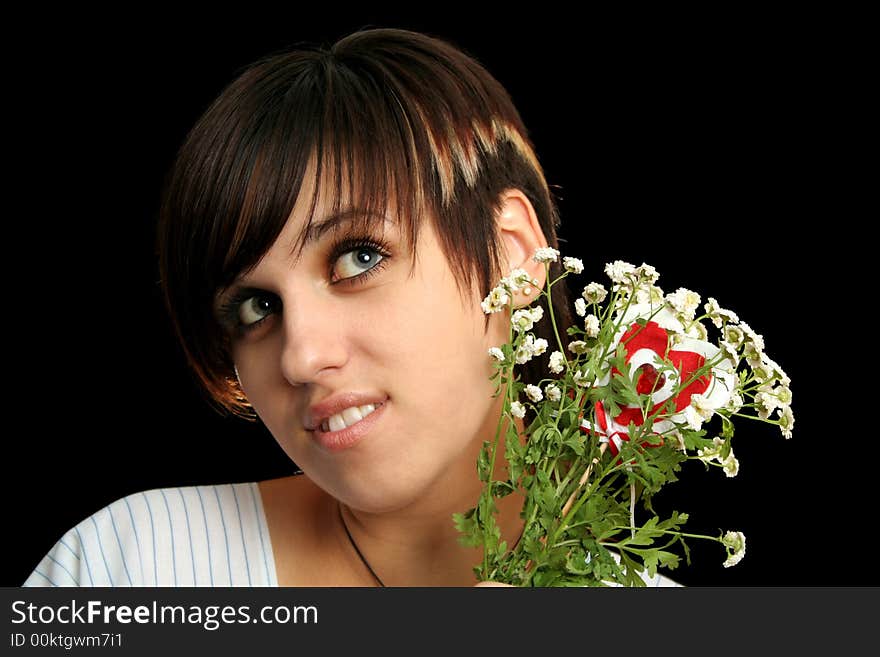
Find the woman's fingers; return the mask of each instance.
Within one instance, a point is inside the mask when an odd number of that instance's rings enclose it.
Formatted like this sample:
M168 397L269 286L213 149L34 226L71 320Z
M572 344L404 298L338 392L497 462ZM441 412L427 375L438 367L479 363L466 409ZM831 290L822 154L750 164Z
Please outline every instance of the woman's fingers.
M512 585L493 581L483 581L476 584L475 587L513 587Z

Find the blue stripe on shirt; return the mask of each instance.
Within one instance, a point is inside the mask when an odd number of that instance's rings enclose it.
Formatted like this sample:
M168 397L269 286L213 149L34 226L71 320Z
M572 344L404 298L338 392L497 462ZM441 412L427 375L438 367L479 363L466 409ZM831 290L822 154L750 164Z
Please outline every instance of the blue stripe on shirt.
M94 515L91 518L91 519L94 526L99 548L105 568L107 572L111 587L115 585L113 581L112 574L109 568L103 548L100 537L100 532L96 521Z
M205 527L206 538L208 557L209 569L211 586L214 587L213 568L210 541L210 534L208 526L207 516L205 510L203 499L201 493L201 488L197 486L196 491L198 495L203 516Z
M254 514L257 524L257 530L259 535L262 554L263 554L264 566L266 573L266 584L269 585L270 579L267 555L263 538L262 524L260 521L260 515L257 504L255 489L258 485L257 483L253 483L250 487L251 494L254 510Z
M80 544L80 548L82 552L83 559L85 562L91 586L94 586L94 580L92 575L90 566L88 558L86 553L85 546L83 539L78 527L74 528L78 538Z
M171 537L172 567L174 586L177 587L178 583L176 568L176 555L173 526L170 509L164 489L159 489L165 504L168 520Z
M73 581L75 586L81 586L77 580L63 564L53 557L51 553L46 555L56 564L68 574Z
M129 512L131 523L135 537L138 555L138 558L141 576L141 585L145 584L142 555L140 545L137 527L131 507L128 496L123 499Z
M192 535L190 527L190 523L188 513L188 511L183 493L183 492L179 486L177 489L180 495L184 510L189 541L192 563L192 568L193 586L197 586L195 563L193 546Z
M36 573L41 576L48 580L53 587L57 587L58 585L50 578L39 570L35 570Z
M62 545L68 549L79 562L80 559L80 555L75 551L65 542L63 536L59 541Z
M239 524L243 550L245 558L246 568L248 579L248 586L252 586L249 564L249 560L247 554L247 547L244 535L243 524L238 500L236 492L235 485L229 486L232 490L235 502Z
M151 507L148 499L145 493L141 493L145 501L149 513L153 547L154 567L154 586L158 586L158 567L156 555L156 542L155 529Z
M229 576L229 585L232 586L232 578L231 561L228 535L226 527L225 518L223 513L222 504L220 500L219 492L215 484L213 487L218 506L220 512L220 516L223 529L226 547L227 561Z
M110 518L114 533L116 537L124 569L130 586L134 586L126 563L124 551L121 539L118 532L112 513L111 507L107 506L107 511Z

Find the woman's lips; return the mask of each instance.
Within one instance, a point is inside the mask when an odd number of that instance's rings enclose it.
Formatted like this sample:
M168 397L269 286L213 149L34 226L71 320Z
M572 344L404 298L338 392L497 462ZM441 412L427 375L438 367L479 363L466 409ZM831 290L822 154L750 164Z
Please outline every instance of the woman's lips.
M322 448L331 452L338 452L352 447L367 437L375 425L383 417L388 405L388 399L380 405L376 405L375 410L361 420L352 425L336 431L325 431L319 426L311 432L313 440Z

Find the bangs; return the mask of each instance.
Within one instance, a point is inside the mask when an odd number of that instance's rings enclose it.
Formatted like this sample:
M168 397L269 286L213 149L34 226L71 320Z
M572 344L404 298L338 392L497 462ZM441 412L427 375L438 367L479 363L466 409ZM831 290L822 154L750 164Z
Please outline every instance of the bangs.
M370 98L347 94L327 99L321 121L308 126L305 118L316 115L297 107L285 108L272 123L263 122L264 133L253 136L264 147L253 159L241 162L242 170L236 175L230 172L230 181L247 181L237 195L232 183L229 206L218 209L214 233L208 242L215 248L200 256L213 264L207 287L216 293L255 267L261 258L271 247L296 209L304 209L305 220L291 249L291 257L298 259L309 238L337 231L343 223L329 219L345 218L345 227L360 232L383 232L386 219L396 224L411 254L411 266L415 265L415 250L421 217L433 210L424 206L426 195L422 185L423 162L411 155L418 150L395 129L405 121L398 106L378 107L382 95ZM298 132L284 128L291 125L301 126Z

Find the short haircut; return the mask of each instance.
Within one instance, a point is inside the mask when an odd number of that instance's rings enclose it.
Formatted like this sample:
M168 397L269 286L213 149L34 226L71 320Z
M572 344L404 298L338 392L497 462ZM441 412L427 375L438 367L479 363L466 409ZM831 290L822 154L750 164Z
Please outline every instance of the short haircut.
M214 315L214 296L256 265L276 240L296 204L310 158L320 166L306 229L312 222L319 186L328 181L339 190L345 168L352 199L337 198L332 212L349 207L359 207L354 226L369 226L382 220L389 197L396 199L397 219L414 255L421 218L430 217L460 290L480 290L484 295L507 273L495 220L503 190L521 189L533 206L549 246L557 248L558 210L524 125L506 89L473 57L452 43L423 33L390 28L353 31L328 48L307 42L268 55L249 65L223 90L190 130L164 182L158 222L157 243L160 282L173 329L200 389L218 411L252 419L256 417L235 377L229 337ZM523 381L536 384L547 375L547 356L557 343L542 296L545 317L533 331L551 345L549 352L521 367ZM572 323L571 306L565 286L554 286L554 310L562 341L569 342L565 329ZM561 274L560 263L551 264L551 277Z

